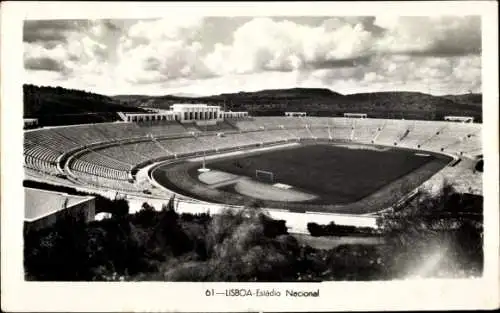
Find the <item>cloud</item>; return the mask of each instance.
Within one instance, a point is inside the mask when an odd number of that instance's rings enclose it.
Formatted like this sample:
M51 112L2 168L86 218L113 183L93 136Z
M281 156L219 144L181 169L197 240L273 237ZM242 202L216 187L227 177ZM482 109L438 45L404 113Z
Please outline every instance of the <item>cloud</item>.
M23 29L23 41L30 43L38 42L42 43L55 41L60 42L66 41L67 34L72 31L80 29L80 22L73 20L29 20L25 21Z
M117 28L110 22L105 20L99 21L76 20L74 21L26 21L24 28L24 60L25 68L28 72L41 71L47 71L56 72L62 77L71 77L72 75L81 74L83 70L89 68L88 64L98 61L106 62L108 58L108 52L107 45L100 41L110 29Z
M118 71L128 82L140 84L156 83L169 80L189 77L193 79L199 78L210 77L211 74L202 61L202 45L198 40L203 24L203 19L195 17L184 17L177 19L164 19L148 21L141 21L131 26L125 34L120 38L118 48L118 63L126 65Z
M310 19L289 17L269 18L240 18L181 16L151 20L27 21L24 28L25 66L30 81L42 81L46 79L60 85L98 90L108 93L138 93L161 94L175 92L207 94L247 90L296 87L312 87L329 88L344 93L372 90L412 90L448 92L481 91L481 26L479 17L396 17L388 16L366 17L335 17Z
M290 20L276 21L270 18L254 18L237 29L233 35L233 40L229 45L217 44L213 52L206 57L206 64L213 72L222 75L230 73L251 73L265 71L289 71L327 67L337 67L354 66L355 61L362 58L371 53L372 34L364 28L363 19L347 21L335 18L326 21L318 27L297 24Z
M378 55L404 54L419 56L451 56L476 54L480 52L481 40L480 19L476 17L400 17L396 18L386 17L334 17L326 20L319 26L300 25L288 20L276 21L270 18L254 18L234 31L232 43L226 45L220 44L216 45L212 53L206 57L207 66L215 73L222 75L230 73L254 73L264 71L286 71L357 66Z
M427 56L458 56L474 54L479 54L481 51L481 21L479 16L448 16L426 17L390 17L384 16L376 18L375 24L385 29L384 35L377 43L377 48L380 52Z
M46 57L43 57L39 58L29 58L25 60L25 65L26 69L33 70L43 70L48 71L61 72L65 70L65 67L63 62L59 61Z

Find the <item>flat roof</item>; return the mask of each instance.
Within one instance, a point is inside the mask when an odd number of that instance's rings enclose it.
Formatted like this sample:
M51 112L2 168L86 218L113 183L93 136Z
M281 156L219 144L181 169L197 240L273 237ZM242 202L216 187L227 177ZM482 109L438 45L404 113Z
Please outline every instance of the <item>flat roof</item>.
M55 213L64 209L66 200L66 208L69 208L81 203L94 199L96 197L90 196L81 196L71 195L64 193L25 187L25 221L34 221Z
M126 116L139 116L152 115L156 116L161 115L168 115L177 113L169 110L165 110L158 112L139 113L133 112L135 113L122 113Z

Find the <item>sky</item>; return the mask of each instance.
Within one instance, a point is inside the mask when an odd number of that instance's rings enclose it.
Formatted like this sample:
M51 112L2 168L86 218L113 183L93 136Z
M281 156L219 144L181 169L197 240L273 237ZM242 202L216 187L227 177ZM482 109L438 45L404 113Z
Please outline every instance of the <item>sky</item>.
M440 16L418 17L377 16L237 17L170 16L162 19L52 20L30 20L24 22L23 33L25 82L42 86L59 86L110 95L127 94L162 95L168 94L187 95L203 95L282 88L326 88L345 94L382 91L417 91L439 95L481 92L481 19L477 16Z

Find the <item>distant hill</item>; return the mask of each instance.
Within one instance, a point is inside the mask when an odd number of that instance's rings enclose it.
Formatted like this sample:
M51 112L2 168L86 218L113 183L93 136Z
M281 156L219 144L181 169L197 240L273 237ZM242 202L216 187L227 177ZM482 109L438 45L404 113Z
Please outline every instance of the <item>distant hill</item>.
M133 112L143 112L144 110L127 104L110 97L78 90L68 89L60 87L41 87L28 84L23 85L24 105L24 112L23 114L25 118L38 118L41 125L54 125L84 123L105 122L115 121L119 119L116 113L120 111Z
M214 104L225 106L227 110L241 110L248 111L253 115L282 115L286 111L304 111L317 116L341 116L346 112L366 113L373 117L442 120L445 115L465 115L472 116L479 122L482 118L482 94L474 94L439 96L416 92L385 92L363 93L344 95L327 89L311 88L294 88L290 89L279 89L248 92L229 93L203 97L181 97L172 95L158 96L130 95L122 95L113 97L129 105L144 108L155 108L168 109L172 103L194 103L198 102Z
M204 103L223 106L227 110L240 111L249 111L251 115L284 115L284 111L304 111L313 116L342 116L344 112L367 113L370 117L436 120L442 120L445 115L462 115L473 116L476 121L482 122L482 94L472 94L437 96L416 92L387 92L361 93L344 95L328 89L312 88L272 89L252 92L241 92L199 97L172 95L157 96L139 95L125 95L109 96L58 87L40 87L32 85L24 85L24 118L38 118L41 125L56 125L82 123L109 122L119 120L117 112L145 112L151 109L168 109L173 103Z
M482 94L479 94L471 93L469 94L454 95L450 95L442 96L457 103L481 106L482 104Z

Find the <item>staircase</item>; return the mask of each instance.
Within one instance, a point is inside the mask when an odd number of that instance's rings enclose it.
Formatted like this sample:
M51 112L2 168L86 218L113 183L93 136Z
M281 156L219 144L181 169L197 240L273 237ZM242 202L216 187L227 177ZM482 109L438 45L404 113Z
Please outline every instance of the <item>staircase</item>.
M122 112L117 112L118 115L123 121L127 121L127 119L126 115Z

